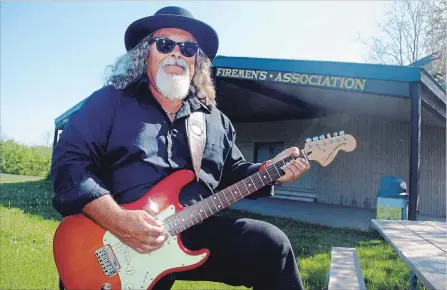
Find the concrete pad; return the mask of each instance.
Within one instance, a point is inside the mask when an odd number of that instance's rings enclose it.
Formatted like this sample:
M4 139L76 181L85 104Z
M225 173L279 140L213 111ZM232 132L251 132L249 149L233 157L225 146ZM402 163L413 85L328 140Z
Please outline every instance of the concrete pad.
M269 216L290 218L295 220L313 224L323 225L336 228L349 228L363 230L369 230L371 226L371 219L375 219L376 215L375 209L370 209L352 208L343 206L287 200L271 197L269 198L262 198L255 200L244 199L230 206L231 209L242 210ZM428 220L445 221L445 218L421 216L417 220Z

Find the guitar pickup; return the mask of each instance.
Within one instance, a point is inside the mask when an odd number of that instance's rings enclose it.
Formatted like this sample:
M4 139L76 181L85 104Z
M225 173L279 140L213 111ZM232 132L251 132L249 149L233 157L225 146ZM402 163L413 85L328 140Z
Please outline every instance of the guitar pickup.
M119 268L120 270L120 265L110 245L105 245L105 246L95 251L95 254L98 261L104 273L107 277L111 277L118 273Z

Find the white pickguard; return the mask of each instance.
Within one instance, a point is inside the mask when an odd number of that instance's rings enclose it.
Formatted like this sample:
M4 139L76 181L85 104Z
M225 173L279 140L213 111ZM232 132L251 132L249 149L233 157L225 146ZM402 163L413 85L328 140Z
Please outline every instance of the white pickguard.
M189 255L182 251L177 242L177 236L169 236L164 245L159 249L148 254L141 254L124 244L117 238L109 232L106 232L103 239L104 245L108 244L112 246L115 255L119 263L120 267L118 274L120 278L122 289L147 289L158 275L168 269L196 264L206 257L206 254L203 254L195 256ZM157 219L163 220L175 213L175 208L172 206L157 215Z

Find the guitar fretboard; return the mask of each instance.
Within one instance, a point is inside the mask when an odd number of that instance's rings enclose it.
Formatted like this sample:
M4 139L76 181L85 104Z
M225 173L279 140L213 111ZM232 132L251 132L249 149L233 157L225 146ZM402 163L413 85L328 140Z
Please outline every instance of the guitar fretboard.
M199 223L232 204L240 200L263 187L273 182L286 173L281 169L285 164L293 159L293 157L289 156L270 166L261 171L255 173L228 187L198 202L171 216L164 220L164 224L170 234L175 235ZM302 150L299 157L306 158L303 154Z

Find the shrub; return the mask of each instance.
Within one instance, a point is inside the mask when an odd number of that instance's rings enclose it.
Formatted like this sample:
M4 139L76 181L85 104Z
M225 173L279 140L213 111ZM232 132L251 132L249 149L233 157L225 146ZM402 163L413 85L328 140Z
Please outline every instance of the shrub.
M48 177L51 163L51 153L52 149L50 147L40 146L28 146L19 144L12 140L0 140L0 169L1 173L8 174Z

